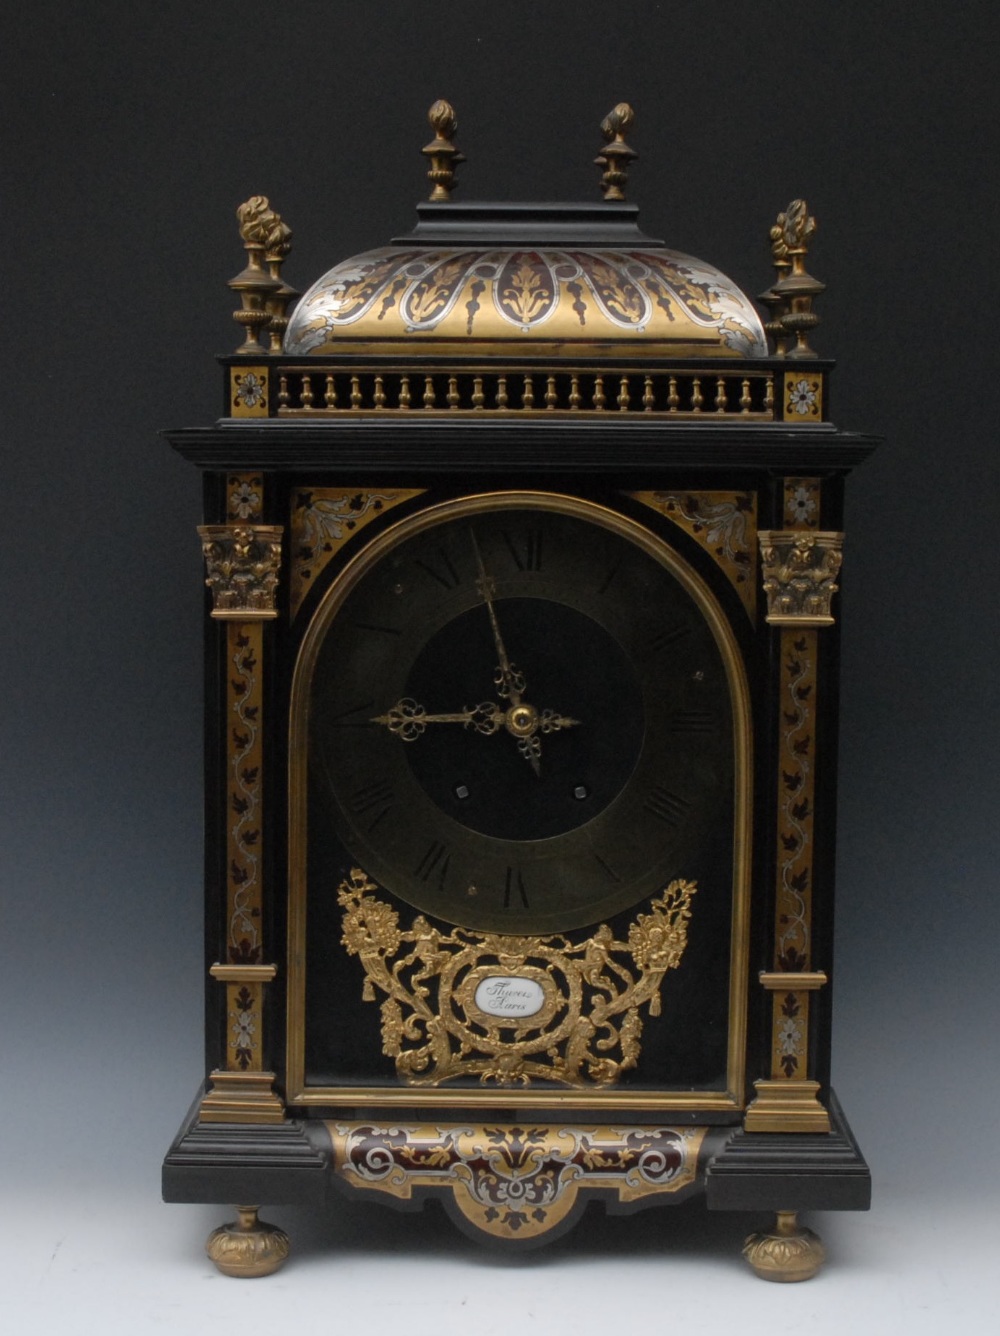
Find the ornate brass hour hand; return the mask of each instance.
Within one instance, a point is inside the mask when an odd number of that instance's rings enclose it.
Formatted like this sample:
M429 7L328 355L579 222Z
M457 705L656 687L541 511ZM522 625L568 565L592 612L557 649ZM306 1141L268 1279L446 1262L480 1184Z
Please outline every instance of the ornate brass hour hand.
M407 742L414 741L423 734L428 724L437 723L457 723L467 728L471 727L477 732L487 735L497 732L505 721L505 711L492 702L484 702L472 707L465 707L460 711L448 713L429 714L424 707L411 698L402 698L383 715L374 717L370 721L387 727L389 731Z

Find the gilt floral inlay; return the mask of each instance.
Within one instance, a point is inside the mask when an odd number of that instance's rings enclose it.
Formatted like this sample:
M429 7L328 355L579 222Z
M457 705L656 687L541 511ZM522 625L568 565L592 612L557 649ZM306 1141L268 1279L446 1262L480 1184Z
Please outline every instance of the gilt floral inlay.
M267 374L261 369L241 373L234 371L233 377L234 389L234 408L255 409L267 406Z
M263 517L263 475L252 473L229 474L226 480L227 521L231 523L236 521L259 520Z
M330 350L341 337L389 339L396 335L433 334L462 338L512 338L545 327L546 338L617 337L636 333L694 345L713 355L766 356L764 332L755 310L739 289L717 270L692 257L663 249L545 249L515 251L466 247L414 250L386 247L360 255L335 267L305 294L292 316L284 340L285 353L299 355Z
M783 514L784 526L789 529L820 529L820 508L821 488L819 479L807 477L788 477L784 479L783 494Z
M786 391L789 413L807 417L817 416L818 410L819 390L820 386L818 381L811 381L805 378L797 378L786 385Z
M262 687L260 671L262 632L260 623L231 623L227 627L228 661L227 698L228 806L228 959L230 963L259 963L261 959L260 923L261 909L261 846L262 756L261 733Z
M757 562L757 507L755 494L751 492L721 491L640 491L627 494L653 508L680 526L711 554L734 586L752 620L756 614Z
M260 984L243 984L227 985L227 1003L229 1030L228 1065L233 1070L261 1070L260 1006L262 990Z
M419 914L408 930L401 925L397 911L373 894L379 888L357 867L337 889L343 913L343 946L360 960L365 974L362 997L372 1003L380 993L383 1052L394 1060L398 1076L409 1085L433 1086L457 1078L478 1078L483 1085L516 1086L542 1080L570 1086L610 1086L639 1061L643 1023L640 1010L647 1005L651 1016L660 1015L660 986L665 972L681 964L696 884L677 879L631 922L627 941L617 941L604 923L586 940L574 943L560 935L537 937L483 934L456 927L446 935ZM479 1009L475 999L485 979L526 979L545 999L530 1015L495 1015Z
M580 1189L610 1193L624 1204L655 1195L678 1192L695 1181L699 1153L707 1128L654 1127L441 1126L329 1122L327 1126L333 1143L335 1170L354 1190L373 1190L406 1201L422 1189L451 1190L457 1207L474 1226L493 1236L510 1239L538 1237L565 1220L576 1205Z
M811 969L811 911L814 846L816 677L817 630L785 630L781 634L779 764L778 856L774 969L793 974ZM805 1076L808 1026L808 992L791 991L774 995L772 1075L788 1079Z
M316 578L351 535L389 509L421 493L421 489L388 489L378 492L346 488L311 488L297 490L293 495L290 527L292 540L290 586L291 611L293 618Z

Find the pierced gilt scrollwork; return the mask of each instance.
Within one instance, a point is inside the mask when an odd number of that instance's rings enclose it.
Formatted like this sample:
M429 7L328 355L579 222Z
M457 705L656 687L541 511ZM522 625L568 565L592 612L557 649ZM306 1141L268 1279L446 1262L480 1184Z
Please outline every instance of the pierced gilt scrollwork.
M651 1016L660 1014L660 985L667 970L678 967L685 951L695 883L677 879L631 922L627 941L615 940L608 925L600 925L587 940L575 943L563 936L527 937L477 933L457 927L444 934L419 914L409 929L402 928L397 911L374 895L379 888L357 867L337 889L343 913L343 944L349 954L359 956L365 975L362 998L373 1003L381 993L383 1053L394 1059L398 1076L410 1086L434 1086L453 1079L474 1077L485 1085L516 1086L542 1080L569 1086L611 1086L639 1060L643 1022L639 1011L647 1005Z
M276 617L275 600L281 556L282 526L240 524L199 526L207 572L206 582L213 595L212 617L223 619L270 619Z
M566 1219L576 1206L580 1190L607 1192L623 1204L656 1195L677 1193L694 1181L706 1128L635 1127L441 1126L329 1122L337 1174L354 1189L379 1192L405 1202L422 1190L450 1191L459 1210L472 1225L497 1238L528 1239L543 1235Z
M832 625L831 600L838 587L835 581L841 567L843 536L841 532L810 530L787 530L783 531L760 531L759 538L764 579L763 586L768 602L767 620L770 624L813 627Z

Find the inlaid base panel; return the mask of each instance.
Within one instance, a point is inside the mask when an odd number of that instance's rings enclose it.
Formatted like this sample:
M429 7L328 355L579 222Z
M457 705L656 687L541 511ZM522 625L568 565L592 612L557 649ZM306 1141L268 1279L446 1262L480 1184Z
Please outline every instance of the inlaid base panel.
M704 1194L709 1210L775 1211L786 1224L797 1210L867 1210L870 1198L870 1175L837 1101L830 1095L830 1133L749 1133L738 1127L660 1126L607 1122L434 1120L371 1118L290 1120L278 1126L198 1122L200 1095L163 1164L163 1194L166 1201L313 1205L334 1208L346 1196L379 1201L400 1210L419 1211L430 1196L438 1196L459 1228L484 1242L515 1249L541 1246L571 1229L589 1200L601 1200L609 1214L627 1213ZM783 1241L759 1247L764 1275L771 1257L788 1251ZM808 1250L818 1269L821 1254L818 1244ZM768 1275L779 1279L805 1278L801 1267L794 1275Z

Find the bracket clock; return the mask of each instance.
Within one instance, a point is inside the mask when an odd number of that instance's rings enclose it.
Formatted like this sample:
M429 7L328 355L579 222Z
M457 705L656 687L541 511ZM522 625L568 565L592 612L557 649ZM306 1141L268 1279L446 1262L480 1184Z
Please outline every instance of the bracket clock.
M204 472L206 517L207 1078L163 1165L167 1201L238 1203L236 1219L211 1235L208 1254L228 1275L264 1275L285 1260L289 1239L256 1215L261 1205L369 1198L409 1210L438 1195L460 1227L512 1247L536 1246L569 1227L593 1198L619 1213L701 1196L709 1209L775 1212L775 1224L747 1240L746 1258L766 1279L804 1280L822 1264L822 1245L797 1212L868 1207L870 1176L829 1084L837 686L837 591L844 477L876 444L829 421L829 364L810 348L820 284L805 269L815 222L796 199L769 231L776 278L761 298L767 317L719 270L645 235L625 197L632 109L619 104L602 124L601 201L567 205L454 203L456 118L438 101L426 154L433 191L411 232L336 265L300 297L281 277L291 232L262 196L238 208L247 265L232 281L244 343L223 362L223 417L212 427L169 432L170 443Z

